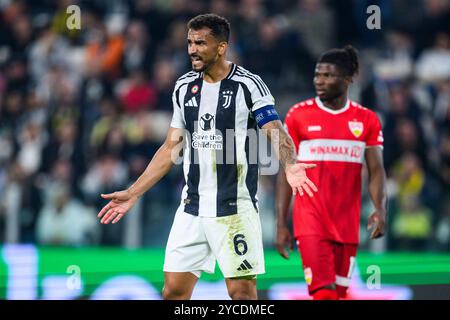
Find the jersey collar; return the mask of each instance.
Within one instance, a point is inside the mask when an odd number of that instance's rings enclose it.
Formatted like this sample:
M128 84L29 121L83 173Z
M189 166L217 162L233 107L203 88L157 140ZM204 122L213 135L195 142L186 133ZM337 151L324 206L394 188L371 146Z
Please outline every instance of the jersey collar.
M237 65L232 62L231 61L232 66L230 71L226 78L224 79L231 79L233 76L237 68Z
M325 106L322 102L319 97L316 97L315 100L318 107L323 110L329 113L336 115L344 112L348 110L350 106L350 101L348 98L345 105L342 109L336 110L331 109Z
M237 69L237 65L235 63L231 62L232 65L230 70L228 74L223 80L227 79L231 79L234 75L234 74ZM199 78L204 78L204 72L201 72L199 76ZM222 81L218 81L219 83Z

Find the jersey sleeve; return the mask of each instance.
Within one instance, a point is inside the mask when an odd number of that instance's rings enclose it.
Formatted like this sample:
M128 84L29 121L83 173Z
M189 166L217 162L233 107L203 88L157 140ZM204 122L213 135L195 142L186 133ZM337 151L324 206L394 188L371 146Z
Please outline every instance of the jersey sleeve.
M298 131L299 127L296 124L295 118L292 111L289 111L285 117L284 126L288 133L291 137L293 140L296 149L297 155L299 151L299 146L301 139L300 140L300 135Z
M178 128L182 129L185 128L185 123L181 108L177 95L178 93L177 87L176 85L172 95L173 110L173 114L172 119L170 126L174 128Z
M371 112L371 115L369 121L369 132L367 136L366 142L366 146L369 147L378 146L383 147L383 143L384 141L381 123L377 115L373 112Z
M252 75L251 78L252 81L249 82L249 88L251 95L252 104L251 111L254 112L259 109L268 106L275 106L275 100L266 84L262 80L258 75Z

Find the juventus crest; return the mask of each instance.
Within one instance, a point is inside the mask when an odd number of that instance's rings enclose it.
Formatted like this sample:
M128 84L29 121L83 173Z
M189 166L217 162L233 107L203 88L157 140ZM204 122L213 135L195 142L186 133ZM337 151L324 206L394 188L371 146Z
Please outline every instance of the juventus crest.
M223 102L222 106L225 110L226 109L230 106L233 94L233 91L229 90L227 90L222 92Z

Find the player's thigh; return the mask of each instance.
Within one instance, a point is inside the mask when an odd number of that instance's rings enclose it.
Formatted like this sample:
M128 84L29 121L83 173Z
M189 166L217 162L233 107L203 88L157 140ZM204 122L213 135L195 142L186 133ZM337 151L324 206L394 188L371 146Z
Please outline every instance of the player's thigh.
M169 236L165 252L164 269L165 272L193 272L198 278L203 270L210 273L214 272L215 260L200 221L200 217L191 215L183 211L182 205L177 211Z
M304 236L297 238L297 244L301 255L304 272L305 280L308 286L309 293L311 293L321 288L334 286L335 281L334 258L333 244L327 240L317 236Z
M218 262L218 264L225 278L234 278L250 276L265 273L263 246L260 219L259 215L253 207L247 210L243 210L238 214L222 217L203 219L205 232L210 246Z
M351 281L351 277L356 263L357 245L349 244L337 244L335 248L335 264L336 280L336 284L339 289L339 293L340 297L345 297L346 290L349 286Z

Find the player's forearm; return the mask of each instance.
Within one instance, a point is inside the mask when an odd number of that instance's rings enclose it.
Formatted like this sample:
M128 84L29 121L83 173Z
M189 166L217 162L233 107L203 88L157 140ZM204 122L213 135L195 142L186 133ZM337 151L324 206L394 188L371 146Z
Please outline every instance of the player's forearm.
M387 212L387 197L386 178L384 170L377 170L371 174L369 178L369 185L368 187L370 196L375 207L378 210L385 213Z
M276 204L277 226L279 228L286 227L288 222L289 213L289 209L292 196L292 189L288 183L286 177L285 171L280 170L277 177L276 192Z
M367 166L369 178L369 193L376 209L382 212L387 213L387 195L386 180L386 176L384 168L383 161L382 149L377 147L367 148L365 155Z
M150 162L145 170L132 186L129 187L128 191L134 196L139 197L143 194L153 186L165 175L169 172L173 165L171 156L172 154L172 150L164 144L163 144L156 153Z
M293 142L291 137L288 135L284 129L281 129L280 132L279 156L279 158L280 162L285 170L288 166L296 163L296 155L295 146Z
M296 152L294 143L292 139L286 131L280 121L278 120L266 123L262 128L269 138L279 160L285 171L288 166L296 163Z

